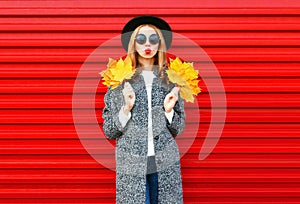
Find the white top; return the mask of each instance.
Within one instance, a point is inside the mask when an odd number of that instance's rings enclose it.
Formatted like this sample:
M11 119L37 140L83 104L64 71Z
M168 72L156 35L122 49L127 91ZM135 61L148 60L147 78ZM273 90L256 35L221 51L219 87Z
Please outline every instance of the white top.
M157 77L153 74L153 71L151 71L143 70L141 74L144 78L145 83L147 92L148 100L148 145L148 156L152 156L155 155L153 139L152 120L152 114L151 99L151 95L153 78ZM130 111L128 115L127 115L123 112L122 107L121 110L119 112L119 120L124 128L131 116L131 115ZM164 112L170 124L172 122L173 114L174 114L174 110L172 109L173 110L169 113Z

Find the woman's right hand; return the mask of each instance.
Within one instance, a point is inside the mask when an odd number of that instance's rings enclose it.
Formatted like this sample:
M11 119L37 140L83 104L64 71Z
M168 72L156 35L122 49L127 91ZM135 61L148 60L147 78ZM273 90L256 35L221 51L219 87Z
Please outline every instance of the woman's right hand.
M125 102L125 106L123 107L123 111L127 116L133 107L135 100L135 95L134 90L130 84L129 82L125 82L124 86L124 90L123 88L122 93L124 97Z

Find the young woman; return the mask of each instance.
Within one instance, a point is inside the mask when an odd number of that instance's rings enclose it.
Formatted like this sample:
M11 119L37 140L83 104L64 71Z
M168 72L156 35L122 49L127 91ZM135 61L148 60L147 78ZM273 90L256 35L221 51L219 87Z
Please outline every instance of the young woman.
M108 139L116 139L116 202L122 204L136 204L143 203L150 204L163 203L167 204L174 203L178 204L183 203L182 190L182 184L180 164L180 157L177 145L174 138L183 132L185 124L184 102L178 93L179 88L169 81L165 71L167 67L166 49L170 47L172 38L171 29L165 21L159 18L152 16L140 16L133 19L127 23L123 30L122 43L131 59L133 65L136 69L134 76L114 89L109 88L104 98L105 104L102 116L104 120L103 127L104 132Z

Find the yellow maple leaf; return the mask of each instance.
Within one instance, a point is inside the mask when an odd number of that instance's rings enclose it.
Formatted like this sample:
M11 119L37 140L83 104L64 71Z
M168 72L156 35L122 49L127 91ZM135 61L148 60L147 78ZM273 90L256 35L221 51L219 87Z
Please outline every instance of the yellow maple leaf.
M192 80L187 83L189 84L191 89L192 89L194 95L196 95L201 92L201 89L198 85L199 80Z
M116 66L117 61L111 58L109 58L109 61L107 65L107 68L114 67Z
M182 65L186 65L184 67L185 72L184 73L184 78L187 80L197 79L198 77L198 70L195 70L193 67L193 63L186 63Z
M180 96L188 102L194 102L194 98L193 95L196 95L202 91L198 85L199 80L197 80L198 76L198 70L194 70L193 63L187 62L182 62L177 56L175 60L174 60L170 58L170 61L169 68L166 72L170 81L177 84L180 88Z
M135 68L132 67L132 63L130 58L128 55L123 61L121 57L118 61L113 59L109 58L109 61L107 65L107 69L99 73L102 77L103 81L103 84L107 86L111 86L112 89L116 88L118 86L122 83L124 79L129 79L133 76L135 72Z
M174 83L176 83L181 86L183 86L187 83L186 82L176 71L172 70L166 70L167 73L170 81Z
M181 61L178 57L174 60L170 58L170 70L173 70L177 73L181 74L183 70L181 69L182 63Z
M193 104L194 100L194 99L192 91L189 86L184 86L180 88L180 96L188 102L192 102Z

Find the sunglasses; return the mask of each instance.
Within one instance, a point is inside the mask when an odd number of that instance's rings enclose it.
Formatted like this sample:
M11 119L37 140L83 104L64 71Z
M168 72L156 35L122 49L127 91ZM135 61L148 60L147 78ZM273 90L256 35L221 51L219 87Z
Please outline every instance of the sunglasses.
M143 34L138 34L135 38L136 42L141 45L145 44L147 40L147 37ZM152 34L151 36L150 34L149 40L150 44L154 45L158 44L160 39L158 35L159 34Z

